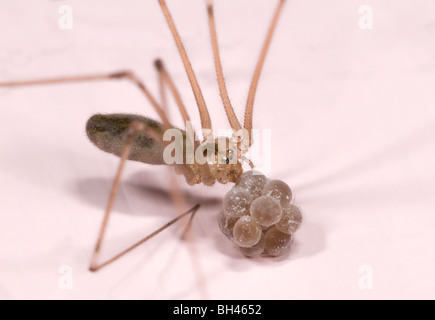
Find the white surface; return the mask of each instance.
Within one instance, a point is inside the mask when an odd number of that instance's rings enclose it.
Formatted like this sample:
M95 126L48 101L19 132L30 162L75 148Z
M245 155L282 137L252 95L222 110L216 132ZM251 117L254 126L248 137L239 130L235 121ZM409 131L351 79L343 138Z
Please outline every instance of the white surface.
M336 299L435 298L435 236L433 230L435 223L435 105L435 64L434 60L435 8L433 1L319 1L295 0L287 3L266 63L256 102L254 123L257 128L272 129L273 144L271 177L283 179L291 186L305 219L291 254L285 258L250 260L242 257L219 231L215 221L220 208L219 202L230 186L186 188L190 202L204 205L194 223L198 258L207 282L208 297L216 299ZM126 112L155 116L147 102L131 83L115 82L76 84L0 90L0 108L3 120L0 129L0 298L75 298L193 299L200 298L187 246L177 240L181 230L172 229L101 272L94 274L87 270L113 175L118 162L115 157L99 151L88 142L84 129L87 118L94 113ZM172 39L156 1L127 0L120 6L117 1L12 1L0 0L0 81L103 72L130 69L138 73L153 92L157 93L157 82L152 63L157 56L163 58L180 89L191 114L198 120L193 97ZM241 116L250 79L276 1L216 0L216 15L224 68L232 101ZM166 193L168 177L166 169L129 162L104 246L103 257L109 257L172 218L174 210ZM216 128L227 127L216 84L204 2L199 0L167 1L204 92ZM364 32L358 28L359 7L364 4L372 5L374 12L374 30ZM59 7L64 4L73 6L74 30L58 29ZM73 290L61 290L59 267L69 265L73 273ZM370 266L373 273L373 289L364 291L359 287L361 266Z

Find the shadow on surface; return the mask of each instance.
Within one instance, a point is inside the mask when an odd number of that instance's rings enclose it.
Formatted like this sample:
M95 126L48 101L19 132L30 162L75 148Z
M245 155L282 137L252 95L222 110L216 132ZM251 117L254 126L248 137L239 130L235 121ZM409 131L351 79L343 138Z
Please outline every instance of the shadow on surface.
M174 216L174 208L169 187L161 186L163 180L167 181L166 177L162 177L150 172L139 172L130 176L123 180L120 186L116 200L113 208L113 212L120 213L137 214L137 212L143 212L147 214L150 212L154 212L160 216L163 214L170 216ZM74 194L83 201L97 208L105 209L113 182L113 178L94 177L74 181L71 188ZM212 196L209 192L196 192L196 190L181 190L190 209L194 204L200 204L202 209L211 207L217 210L221 205L222 199L216 196Z

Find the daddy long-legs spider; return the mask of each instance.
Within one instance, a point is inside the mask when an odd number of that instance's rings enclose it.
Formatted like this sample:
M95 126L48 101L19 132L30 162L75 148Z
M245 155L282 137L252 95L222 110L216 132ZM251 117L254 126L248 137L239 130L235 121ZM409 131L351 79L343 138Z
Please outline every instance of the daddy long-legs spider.
M100 74L90 76L56 77L37 80L11 82L2 84L3 87L22 86L29 85L77 82L118 78L130 80L139 87L140 91L149 99L159 117L161 122L158 126L163 129L162 125L166 125L166 128L171 127L167 118L155 99L141 80L133 73L124 71L105 74ZM200 110L200 115L201 125L203 129L211 129L211 119L205 106L204 99L190 67L190 63L187 59L180 41L167 8L164 1L159 2L175 39L190 81L194 90L195 99ZM219 170L209 168L207 162L203 168L200 166L191 170L190 178L186 178L189 184L194 184L203 182L207 185L212 185L216 179L222 182L236 182L239 178L241 174L241 166L237 161L235 165L226 163L223 165L235 167L224 175L219 174ZM245 119L243 126L247 128L249 133L252 126L252 108L254 100L257 83L271 38L283 6L284 1L277 1L278 5L273 17L259 61L248 98ZM215 61L217 62L217 72L220 85L220 90L230 124L235 132L242 127L242 125L237 119L228 101L226 90L224 86L222 71L220 66L216 34L214 28L213 10L209 1L207 11L212 35ZM101 118L96 126L92 124L97 116L92 118L88 124L88 134L92 141L95 136L92 130L96 130L99 125L101 129ZM98 264L95 255L90 269L95 271L106 264ZM127 149L120 148L118 144L118 150L110 150L110 152L119 155L124 151L127 150L125 154L130 154ZM97 252L101 244L102 235L105 228L100 229L100 235L96 250ZM161 62L156 63L158 71L165 77ZM102 146L97 137L93 142L106 151L109 151L107 147ZM242 156L237 156L238 152L234 152L236 150L230 150L235 153L235 159L240 160ZM111 205L109 205L105 216L108 217ZM122 129L125 133L130 127L128 125ZM171 87L171 81L166 81L168 86ZM136 139L136 133L133 133L132 139ZM109 201L112 202L115 198L114 194ZM116 116L116 120L119 124L120 117ZM142 131L144 128L137 128L137 131ZM230 158L228 153L226 155L227 160ZM136 146L133 144L133 152ZM243 149L239 145L237 149ZM108 119L106 116L103 121ZM154 140L159 139L156 136ZM183 120L187 120L185 116ZM118 129L121 127L116 125ZM214 170L213 174L210 173Z

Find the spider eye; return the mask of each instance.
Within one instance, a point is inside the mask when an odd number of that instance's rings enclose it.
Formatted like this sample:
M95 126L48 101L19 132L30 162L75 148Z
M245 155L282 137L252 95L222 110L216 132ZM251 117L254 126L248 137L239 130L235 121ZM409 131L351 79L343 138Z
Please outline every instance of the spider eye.
M229 160L232 160L233 159L234 151L235 150L230 149L228 150L229 156Z
M229 164L230 160L229 158L225 157L223 157L222 160L223 163L228 164Z

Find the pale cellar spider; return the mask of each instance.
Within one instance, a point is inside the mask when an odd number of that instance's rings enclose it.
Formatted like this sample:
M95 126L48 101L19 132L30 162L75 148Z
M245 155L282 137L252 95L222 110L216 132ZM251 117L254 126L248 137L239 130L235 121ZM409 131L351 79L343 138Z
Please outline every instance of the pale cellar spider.
M278 0L253 74L245 107L243 121L239 121L234 110L228 94L219 50L214 11L213 0L206 0L206 9L219 91L226 116L233 133L230 137L216 136L209 110L190 60L173 18L165 0L158 0L161 9L178 50L195 98L201 124L201 131L197 133L191 123L191 117L171 76L161 59L156 59L154 64L159 77L160 99L156 98L136 73L132 71L119 71L102 74L81 75L13 81L0 83L2 88L107 80L126 80L136 86L159 117L158 121L144 116L118 113L110 114L96 114L90 117L86 125L86 132L90 141L101 150L118 156L120 161L114 180L89 267L90 271L97 271L117 260L184 217L190 216L183 235L188 236L189 228L195 214L200 208L199 203L141 240L109 259L100 261L99 256L121 179L126 160L132 160L154 165L166 165L173 166L176 173L184 177L188 185L203 184L210 187L217 183L224 184L235 184L223 199L223 207L218 216L218 224L220 229L242 254L248 257L266 256L274 257L283 255L290 251L294 235L303 220L300 209L292 203L292 193L288 185L281 180L269 179L263 174L255 170L255 164L246 156L250 147L255 142L252 136L255 98L260 77L273 36L286 1ZM171 123L166 104L165 91L170 92L178 108L185 125L184 129L179 129ZM182 196L175 189L173 196L175 205L178 209L184 206ZM244 172L243 164L251 168ZM181 156L177 153L181 149Z

